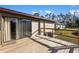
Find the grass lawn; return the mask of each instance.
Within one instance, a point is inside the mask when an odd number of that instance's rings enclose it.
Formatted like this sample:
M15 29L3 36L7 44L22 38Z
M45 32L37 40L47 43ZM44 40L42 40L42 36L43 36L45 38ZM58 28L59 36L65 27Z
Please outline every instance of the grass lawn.
M72 37L77 37L71 33L75 32L76 31L64 30L56 30L56 34L67 36Z
M77 36L73 35L72 33L76 31L68 30L56 30L56 34L59 35L55 38L58 38L62 40L69 41L67 42L77 43Z

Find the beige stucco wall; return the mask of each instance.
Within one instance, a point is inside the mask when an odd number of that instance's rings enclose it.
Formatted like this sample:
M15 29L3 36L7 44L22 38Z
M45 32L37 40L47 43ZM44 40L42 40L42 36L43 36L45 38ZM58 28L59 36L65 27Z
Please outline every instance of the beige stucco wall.
M40 22L40 27L43 28L43 21Z
M32 34L35 35L33 34L38 34L38 30L37 32L38 28L38 21L32 21ZM45 28L52 28L53 29L55 24L54 23L46 22L45 23ZM40 20L40 28L43 28L43 24L44 25L42 20L41 22ZM45 29L46 32L51 32L53 31L49 29ZM43 34L43 29L40 30L42 31L41 34ZM54 29L53 32L55 32Z
M45 25L46 28L54 28L54 23L46 22Z
M0 34L0 41L2 40L2 42L11 41L9 40L11 40L10 27L10 18L6 17L7 18L0 18L1 22L3 19L2 29L3 27L3 29ZM1 43L1 42L0 42L0 43Z
M54 29L55 24L54 23L46 22L45 24L45 28L50 28ZM52 30L48 29L44 30L47 32L52 32ZM53 31L54 33L54 30Z
M47 22L45 22L45 28L53 28L51 29L55 28L55 23ZM49 29L45 29L45 32L51 32L53 31ZM40 25L42 25L39 27L43 28L43 24L44 25L42 20ZM41 29L42 33L40 34L43 34L43 29ZM54 29L53 32L55 32Z
M32 21L32 35L34 35L38 33L38 21Z

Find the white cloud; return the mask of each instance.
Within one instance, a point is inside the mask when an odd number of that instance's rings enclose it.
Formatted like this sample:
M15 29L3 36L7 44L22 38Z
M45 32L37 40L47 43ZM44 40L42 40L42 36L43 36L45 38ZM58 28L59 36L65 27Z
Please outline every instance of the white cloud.
M51 11L49 10L45 10L46 13L51 13Z
M73 16L74 12L77 14L79 14L79 10L70 10L70 12Z
M70 10L70 13L73 15L75 11L76 10Z
M39 12L36 11L32 11L32 14L37 13Z
M70 10L70 12L73 16L74 14L75 11L75 16L79 17L79 10Z
M44 11L40 10L37 10L39 11L32 11L32 14L37 13L42 13Z

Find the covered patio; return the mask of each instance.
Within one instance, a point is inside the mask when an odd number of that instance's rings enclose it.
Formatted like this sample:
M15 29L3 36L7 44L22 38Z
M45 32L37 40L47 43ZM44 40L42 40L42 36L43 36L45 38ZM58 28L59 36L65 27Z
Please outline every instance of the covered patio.
M35 34L44 35L45 35L46 30L48 32L52 32L53 34L54 30L54 27L55 21L44 19L46 18L43 18L31 15L26 13L20 12L17 11L4 8L0 8L0 30L1 28L0 33L1 31L0 36L0 44L3 45L5 44L3 43L14 41L16 42L16 39L20 39L28 37L31 37L35 35ZM45 29L48 28L47 30Z
M69 53L78 52L79 52L79 46L76 44L69 42L57 39L56 37L55 39L55 34L56 26L55 21L49 20L48 20L44 18L39 17L24 13L8 9L4 8L0 8L0 46L1 46L0 50L1 50L0 52L49 52L53 53L60 52L64 53L65 51ZM20 42L22 43L17 44L19 40L19 42ZM13 43L14 43L16 44L11 44ZM10 44L8 44L9 42ZM8 46L5 46L6 45Z

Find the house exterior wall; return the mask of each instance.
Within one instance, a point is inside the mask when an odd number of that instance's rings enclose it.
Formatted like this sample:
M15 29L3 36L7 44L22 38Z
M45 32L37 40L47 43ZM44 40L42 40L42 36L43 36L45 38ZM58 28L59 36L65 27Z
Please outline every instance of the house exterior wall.
M6 17L5 18L1 17L0 18L1 22L1 26L0 35L0 44L2 44L3 43L11 40L10 27L10 18Z
M44 18L36 17L31 15L31 16L27 14L24 13L20 13L16 11L16 12L13 11L8 9L0 9L0 11L3 11L0 13L1 27L0 28L1 28L1 33L0 33L0 44L3 41L3 44L4 42L13 40L13 39L19 39L19 38L23 38L28 36L25 35L28 34L28 32L31 32L32 31L32 35L40 33L42 31L44 33L48 31L52 31L52 30L48 30L44 28L50 28L53 29L54 28L54 24L53 23L51 23L52 21L49 20L45 20ZM9 27L12 27L12 25L11 25L12 23L11 23L11 20L15 20L10 18L16 18L16 34L15 35L16 35L16 38L12 38L12 34L14 35L12 32L12 30L11 30L12 28ZM23 19L25 19L26 20L29 19L30 21L32 21L31 25L32 24L32 27L25 23L25 21L23 22ZM31 27L31 30L29 31L30 28L29 27ZM41 31L39 29L41 29L42 28L42 30ZM38 32L38 30L40 31ZM41 21L39 22L39 21ZM39 25L41 25L39 26ZM2 20L3 20L3 21ZM22 21L21 21L22 20ZM11 23L11 24L10 24ZM29 28L29 29L28 28Z
M32 35L34 35L38 33L38 21L32 21Z
M32 35L37 34L38 34L38 21L32 21ZM54 23L46 22L45 23L45 28L51 28L49 29L45 29L45 32L52 32L52 28L53 29L56 28L54 26L56 25ZM44 31L43 27L44 29L44 21L40 21L40 30L42 35L44 34L43 30ZM53 30L53 32L55 32L55 30Z
M45 28L49 28L50 29L46 29L45 32L52 32L52 30L54 34L55 32L55 30L53 30L55 27L55 23L46 22L45 24Z
M46 22L45 24L45 28L54 28L54 23Z
M11 32L10 27L11 25L10 24L11 18L7 17L3 18L0 19L3 20L4 20L4 26L3 24L4 28L3 37L4 42L9 41L11 41ZM23 23L17 18L16 19L16 39L19 39L21 35L19 35L23 33L23 29L26 29L24 28L23 27ZM32 20L31 25L32 25L31 30L32 28L32 36L36 34L38 34L39 25L38 27L39 23L39 21ZM52 28L54 28L54 23L49 22L45 22L45 28L50 28L54 29ZM45 33L43 31L44 31L44 29L41 29L42 28L44 28L44 21L40 21L40 27L41 30L42 32L40 33ZM45 31L46 32L51 31L52 33L52 30L46 29L45 30ZM24 24L25 27L26 24ZM27 27L28 26L26 26L26 27Z
M4 34L3 38L4 42L9 41L11 41L11 32L10 27L11 25L10 24L11 18L6 17L3 19L0 20L4 20L4 30L3 34ZM16 18L16 39L19 39L20 38L20 34L23 34L20 32L23 32L22 29L23 26L22 23L20 23L19 19ZM31 27L32 31L32 35L38 34L38 27L39 21L36 21L32 20L32 29ZM50 28L54 28L54 23L46 22L45 23L45 28ZM40 28L44 28L44 21L40 21ZM46 33L47 31L51 31L52 33L52 30L46 29L45 29ZM43 29L41 29L42 32L40 33L43 33ZM1 36L1 35L0 34L0 36Z

